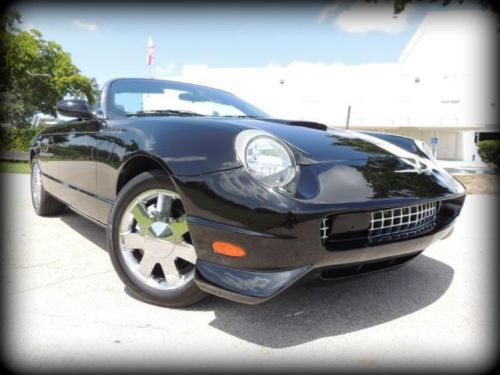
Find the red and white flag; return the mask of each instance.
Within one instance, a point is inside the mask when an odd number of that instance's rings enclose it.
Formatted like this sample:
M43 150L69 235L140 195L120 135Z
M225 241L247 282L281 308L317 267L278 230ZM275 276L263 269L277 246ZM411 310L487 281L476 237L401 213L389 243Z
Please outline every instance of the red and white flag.
M149 35L148 42L148 46L147 61L147 65L152 65L154 56L155 48L152 38Z

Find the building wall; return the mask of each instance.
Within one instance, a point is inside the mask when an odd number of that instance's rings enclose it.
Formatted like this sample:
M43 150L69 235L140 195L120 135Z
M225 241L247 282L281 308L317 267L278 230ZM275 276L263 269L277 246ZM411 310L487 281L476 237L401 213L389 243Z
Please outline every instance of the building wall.
M349 107L351 108L349 124L350 129L380 129L421 139L429 143L432 136L437 136L439 140L437 151L438 158L471 160L474 151L473 130L480 130L484 127L495 125L497 101L494 85L496 68L491 53L498 38L496 24L488 12L459 10L453 11L429 12L410 41L397 62L354 65L295 62L287 66L276 66L240 68L210 68L205 65L185 66L182 75L176 79L220 88L232 92L256 105L275 117L316 121L337 127L345 127Z

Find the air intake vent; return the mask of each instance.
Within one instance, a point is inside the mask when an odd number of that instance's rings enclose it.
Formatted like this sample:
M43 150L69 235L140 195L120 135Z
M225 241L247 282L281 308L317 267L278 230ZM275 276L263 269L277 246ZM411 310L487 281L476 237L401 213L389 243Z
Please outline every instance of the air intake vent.
M417 236L421 234L429 232L433 229L439 204L433 201L428 203L405 207L384 210L372 212L368 238L370 243L397 240Z
M457 216L463 200L457 203L453 199L443 201L437 201L373 211L364 211L342 212L324 217L320 223L319 233L321 242L328 251L340 251L378 245L382 243L400 241L425 235L449 223Z

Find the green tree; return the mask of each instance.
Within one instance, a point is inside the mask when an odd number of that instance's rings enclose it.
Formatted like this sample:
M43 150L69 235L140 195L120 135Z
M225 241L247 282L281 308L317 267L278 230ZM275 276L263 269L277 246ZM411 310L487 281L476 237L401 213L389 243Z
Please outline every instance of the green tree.
M495 167L497 171L500 171L500 140L486 140L484 141L480 141L478 147L479 145L479 155L483 161L492 165Z
M20 14L13 9L4 13L0 19L0 44L2 52L2 58L0 70L1 77L0 90L0 122L19 127L25 126L29 118L39 111L56 115L56 103L67 95L78 97L85 97L92 105L96 99L96 81L81 74L80 70L73 64L69 53L65 52L57 42L44 40L41 32L35 29L23 31L16 26L22 22Z

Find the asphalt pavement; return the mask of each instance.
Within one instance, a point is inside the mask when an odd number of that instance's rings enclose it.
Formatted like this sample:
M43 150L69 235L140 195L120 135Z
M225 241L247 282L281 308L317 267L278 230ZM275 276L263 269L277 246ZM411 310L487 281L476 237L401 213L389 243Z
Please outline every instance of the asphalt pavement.
M143 303L130 296L113 270L106 250L104 230L73 213L47 218L38 217L32 209L29 192L29 177L25 175L3 175L2 239L3 247L3 357L11 368L20 371L85 369L89 370L208 369L229 370L253 369L302 370L396 370L400 369L478 371L492 365L496 354L496 287L495 283L496 221L494 217L498 196L468 196L452 237L433 245L410 263L397 269L339 281L330 286L289 289L274 299L259 305L245 305L211 297L192 307L181 309L164 308Z

